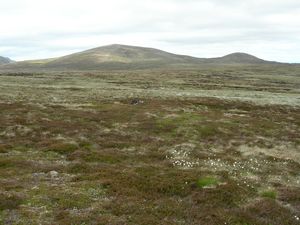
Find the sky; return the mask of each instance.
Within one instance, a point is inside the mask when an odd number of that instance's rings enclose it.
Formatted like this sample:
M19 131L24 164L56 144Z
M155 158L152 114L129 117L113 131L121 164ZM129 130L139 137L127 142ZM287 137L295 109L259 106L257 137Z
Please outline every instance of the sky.
M57 57L92 48L112 44L122 44L157 48L174 53L190 55L198 57L216 57L235 52L245 52L267 60L286 62L300 62L300 0L294 0L145 0L0 0L0 55L17 60L24 60Z

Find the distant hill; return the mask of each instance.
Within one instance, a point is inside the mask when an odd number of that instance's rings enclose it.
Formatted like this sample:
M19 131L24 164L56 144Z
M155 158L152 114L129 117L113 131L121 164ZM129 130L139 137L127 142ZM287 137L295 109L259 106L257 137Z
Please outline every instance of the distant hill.
M252 55L244 53L234 53L221 57L212 59L216 62L221 63L235 63L250 64L254 64L267 63L268 61L263 60Z
M159 50L157 49L140 47L123 45L111 45L92 49L62 57L56 59L49 62L45 65L48 68L74 68L78 69L101 68L125 68L129 67L146 68L156 66L160 66L169 64L180 63L196 62L198 58L194 58L189 56L178 55Z
M12 60L6 57L4 57L0 56L0 65L8 64L14 62Z
M182 66L200 66L204 64L254 64L271 63L266 61L245 53L235 53L217 58L199 58L183 55L179 55L152 48L151 48L115 44L96 48L73 54L61 57L50 59L24 61L0 66L0 70L45 70L49 71L80 70L94 70L133 69L145 69L158 68Z

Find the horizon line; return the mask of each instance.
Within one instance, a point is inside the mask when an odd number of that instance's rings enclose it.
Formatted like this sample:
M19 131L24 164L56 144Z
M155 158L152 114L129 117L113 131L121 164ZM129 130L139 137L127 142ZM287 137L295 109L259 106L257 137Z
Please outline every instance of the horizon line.
M201 57L185 54L176 53L153 47L147 46L141 46L124 44L114 43L113 44L109 44L95 47L90 47L92 48L85 49L71 53L62 55L60 56L41 58L29 59L15 60L12 58L8 56L0 55L0 57L7 58L13 61L12 63L24 62L31 61L45 60L56 59L75 54L95 49L100 48L112 46L116 46L131 47L140 48L151 49L165 52L171 54L190 57L198 59L211 59L220 58L236 54L243 54L258 58L267 62L279 63L286 64L299 64L299 62L293 62L295 63L289 62L275 61L261 58L255 55L245 52L241 51L233 52L220 56L214 57Z

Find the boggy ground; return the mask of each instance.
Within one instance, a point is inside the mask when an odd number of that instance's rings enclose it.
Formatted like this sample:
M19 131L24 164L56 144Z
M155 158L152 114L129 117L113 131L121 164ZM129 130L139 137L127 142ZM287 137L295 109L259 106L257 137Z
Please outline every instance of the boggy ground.
M299 224L300 210L300 97L299 66L216 66L196 69L135 71L54 73L0 73L0 224L83 224L184 224L217 225L221 224L240 225L280 225Z
M180 99L151 97L135 99L125 97L113 100L92 98L84 104L72 105L47 102L34 95L35 103L24 99L14 102L7 92L0 104L0 224L170 224L289 225L300 224L300 109L294 106L260 105L239 101L200 97Z

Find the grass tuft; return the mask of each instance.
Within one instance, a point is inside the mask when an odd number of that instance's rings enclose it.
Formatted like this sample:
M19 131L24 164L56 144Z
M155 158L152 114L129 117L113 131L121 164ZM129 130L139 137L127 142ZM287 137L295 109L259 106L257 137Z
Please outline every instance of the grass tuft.
M273 190L266 190L268 191L263 191L261 194L262 197L272 199L276 199L277 197L277 192Z
M214 186L218 184L219 182L219 180L213 177L202 177L204 178L200 178L197 182L197 186L201 188Z

